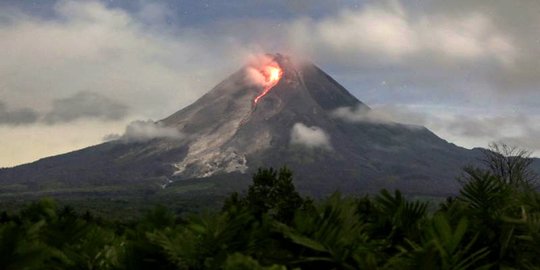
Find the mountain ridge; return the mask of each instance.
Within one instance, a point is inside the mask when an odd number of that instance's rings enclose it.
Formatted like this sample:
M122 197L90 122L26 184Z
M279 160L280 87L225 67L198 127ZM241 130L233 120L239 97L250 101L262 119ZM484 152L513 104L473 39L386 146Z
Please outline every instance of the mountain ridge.
M54 190L87 187L93 190L97 187L138 187L143 194L149 190L159 195L159 190L184 183L222 181L235 185L234 181L244 183L258 167L280 167L287 164L295 173L295 183L300 191L319 196L338 190L350 193L372 193L382 188L399 189L409 194L448 195L457 192L459 185L455 179L463 166L473 163L481 156L481 150L468 150L445 141L424 127L412 127L398 123L350 122L340 120L332 114L336 109L346 107L369 111L369 107L355 97L323 70L308 62L296 62L285 56L277 54L259 57L228 77L190 105L157 122L165 127L173 127L183 134L182 138L157 138L145 141L128 142L112 141L8 169L0 170L0 192L14 194L18 192ZM281 69L281 76L275 84L269 84L265 68L277 66ZM295 131L300 139L303 132L317 139L317 144L306 144L291 138ZM269 91L257 103L254 99L269 85ZM229 190L205 190L204 192L222 193ZM229 174L236 179L226 179Z

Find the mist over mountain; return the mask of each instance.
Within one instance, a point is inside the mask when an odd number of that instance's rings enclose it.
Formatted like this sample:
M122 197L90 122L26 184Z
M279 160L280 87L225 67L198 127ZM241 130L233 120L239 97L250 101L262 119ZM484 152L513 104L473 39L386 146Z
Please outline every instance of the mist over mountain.
M0 170L0 190L6 194L62 194L89 193L105 196L135 190L153 193L184 185L198 185L197 191L208 194L228 192L238 186L244 185L257 168L289 166L295 173L295 184L301 192L319 196L338 190L348 193L366 193L375 192L382 188L392 189L397 188L408 194L445 195L455 193L459 186L456 178L462 167L475 162L481 153L478 149L468 150L443 140L424 127L374 120L368 117L355 121L343 117L344 110L369 115L370 108L313 63L296 60L280 54L269 54L254 59L224 80L192 104L157 122L140 121L128 126L125 134L111 138L108 142L69 153L44 159L28 164ZM265 71L269 67L279 67L279 74ZM275 74L274 82L268 79Z

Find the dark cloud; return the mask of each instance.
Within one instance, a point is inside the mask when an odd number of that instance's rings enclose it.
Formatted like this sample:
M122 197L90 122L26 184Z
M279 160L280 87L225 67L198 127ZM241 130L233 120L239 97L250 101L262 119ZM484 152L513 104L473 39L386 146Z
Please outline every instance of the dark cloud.
M22 108L9 110L4 103L0 102L0 125L19 125L35 123L38 119L38 114L34 110L27 108Z
M51 124L62 122L69 122L84 118L94 118L108 121L121 119L127 115L128 110L127 106L119 103L113 100L99 94L91 92L80 92L70 97L53 101L53 108L44 118L44 122Z

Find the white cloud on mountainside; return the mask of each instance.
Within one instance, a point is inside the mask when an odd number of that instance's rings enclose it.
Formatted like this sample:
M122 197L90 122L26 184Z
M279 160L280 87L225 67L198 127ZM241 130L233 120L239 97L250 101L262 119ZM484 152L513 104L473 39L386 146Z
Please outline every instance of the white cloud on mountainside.
M181 139L185 137L178 129L171 127L167 127L159 122L155 122L151 120L141 121L143 120L138 120L132 122L128 124L123 135L113 134L105 136L104 140L118 140L122 142L142 142L158 138Z
M360 122L381 123L390 124L399 123L413 125L423 125L426 121L426 115L412 111L403 107L395 106L390 106L376 107L369 109L360 106L358 107L340 107L331 112L332 117L341 119L348 122Z
M291 138L290 143L293 145L300 145L311 148L321 148L330 150L332 147L330 143L330 139L328 135L324 130L319 127L313 126L307 126L302 123L295 123L291 131Z
M435 113L405 106L395 106L387 105L375 107L369 110L362 107L342 107L335 110L330 114L334 117L351 124L365 122L387 124L405 124L412 128L417 128L424 126L443 138L467 147L487 146L489 142L501 142L510 145L528 149L540 155L540 117L536 116L513 113L506 113L501 115L483 116L472 111L467 113L465 108L451 110L444 108Z

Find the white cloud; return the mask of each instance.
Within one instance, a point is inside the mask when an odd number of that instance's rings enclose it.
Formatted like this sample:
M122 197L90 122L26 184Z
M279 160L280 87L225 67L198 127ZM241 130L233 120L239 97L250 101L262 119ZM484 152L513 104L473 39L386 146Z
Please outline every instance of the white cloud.
M2 99L15 107L32 107L39 111L48 111L54 99L70 96L78 92L95 92L103 96L135 108L137 116L153 117L162 117L190 103L220 81L233 68L237 68L242 61L246 50L232 42L226 42L215 36L210 43L205 37L189 29L184 29L178 33L171 33L168 26L156 27L149 27L137 17L121 9L108 8L104 4L94 1L60 1L55 8L57 18L44 19L20 13L0 11L0 17L6 16L10 18L7 22L0 20L0 78L2 89Z
M443 107L436 109L423 110L419 108L404 106L396 106L387 105L372 107L371 111L361 107L354 108L348 107L342 107L332 111L331 116L351 124L364 122L386 124L392 125L397 123L411 125L412 128L424 126L443 138L459 145L470 148L477 147L487 147L490 142L502 142L531 150L536 155L540 155L540 117L522 114L510 113L488 116L477 111L466 112L466 108L451 108Z
M377 123L394 124L396 123L412 125L424 125L426 122L426 115L415 112L405 107L395 106L390 106L381 106L368 109L362 105L355 108L349 107L341 107L331 112L331 116L349 122L364 122Z
M501 142L533 151L536 156L540 155L540 124L540 118L539 116L510 113L490 116L486 116L462 113L449 113L441 115L433 115L428 117L425 125L437 134L446 139L457 144L470 148L475 147L487 147L490 142Z
M329 137L324 130L318 127L314 126L309 127L301 123L296 123L293 127L291 133L291 144L296 144L301 145L312 148L317 148L332 149Z
M173 127L169 127L165 126L159 122L155 122L151 120L141 121L143 120L138 120L132 122L128 124L125 131L123 135L117 135L113 134L105 136L104 140L119 140L125 142L141 142L150 140L158 138L179 139L184 138L184 135L177 129Z
M517 50L513 41L510 37L498 31L491 18L481 12L471 12L462 16L451 16L411 14L398 3L394 2L390 5L373 4L356 11L347 10L343 11L337 16L317 21L306 19L296 21L291 28L290 35L292 42L300 51L306 48L310 48L318 53L322 50L333 55L354 56L350 61L363 61L370 58L377 61L399 63L419 57L431 56L433 61L448 61L452 62L486 60L494 59L501 65L511 65L517 56Z

